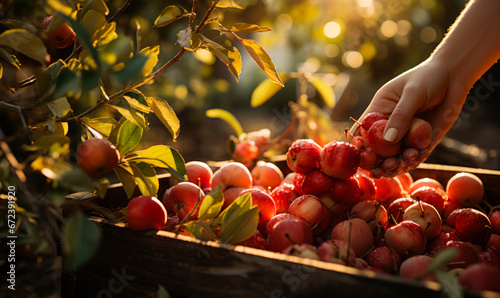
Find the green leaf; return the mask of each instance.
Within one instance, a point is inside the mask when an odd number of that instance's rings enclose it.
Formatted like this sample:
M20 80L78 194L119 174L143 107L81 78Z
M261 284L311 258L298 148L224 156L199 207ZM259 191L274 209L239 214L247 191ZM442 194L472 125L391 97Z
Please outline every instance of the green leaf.
M186 228L192 237L202 241L207 241L212 239L216 239L216 237L209 222L204 221L200 220L195 220L197 221L191 221L187 223Z
M114 170L115 173L122 184L125 191L128 199L129 199L133 196L136 186L136 181L132 170L130 167L123 164L119 164Z
M143 195L157 197L157 194L159 186L159 181L155 170L148 164L143 162L137 163L130 163L130 167L133 172L135 181L140 191Z
M451 261L458 255L459 251L459 249L454 247L450 247L436 254L431 262L428 267L427 270L428 273L432 273L446 265Z
M71 106L68 101L66 97L62 97L47 103L48 107L56 118L61 118L65 116L69 113L73 111L72 110Z
M333 108L335 105L335 94L333 88L329 85L319 78L316 78L310 81L311 85L315 88L323 99L324 102L328 108Z
M154 23L154 27L162 27L182 18L189 16L187 10L180 6L172 5L170 5L165 8L160 14L157 18Z
M83 28L89 35L91 41L94 41L96 36L95 36L97 32L101 31L101 30L106 24L106 18L104 14L102 12L91 9L84 13L82 20L81 18L80 24Z
M145 77L149 76L154 68L158 62L159 49L160 49L158 45L151 47L147 47L141 50L139 53L142 54L148 58L141 72L143 77Z
M84 216L82 212L77 212L77 213L68 218L63 228L64 236L63 240L64 246L64 256L66 261L65 264L68 269L73 269L82 265L90 259L97 249L101 236L101 231L95 222L90 221Z
M8 62L19 70L21 65L16 56L14 55L9 54L8 52L1 48L0 49L0 57L7 61Z
M135 55L125 63L125 67L119 71L113 73L113 77L122 85L127 85L135 79L140 78L142 74L142 70L144 66L148 60L148 57L140 53Z
M155 97L147 97L146 100L147 103L151 109L158 118L169 131L173 137L173 141L175 142L180 132L180 122L177 116L172 108L168 104L165 100Z
M441 270L437 270L435 273L436 278L443 288L443 292L445 293L444 297L455 298L463 298L464 294L458 278L456 275L448 271Z
M25 29L9 29L0 34L0 45L6 46L44 65L45 65L45 58L48 54L45 46L42 40L37 36Z
M232 30L240 32L264 32L271 31L271 28L263 27L261 27L255 24L241 23L237 23L232 26Z
M166 145L155 145L147 149L140 151L129 153L127 159L131 161L137 162L141 161L149 164L152 166L166 168L171 169L177 172L180 177L176 177L181 181L185 180L183 175L186 175L186 169L184 160L178 151L173 148Z
M254 90L251 97L251 107L258 107L266 102L280 90L283 88L271 80L270 79L266 79L257 86ZM281 73L280 76L281 80L285 83L290 79L287 73Z
M252 206L252 197L250 193L246 193L235 200L231 205L226 208L221 216L221 223L220 234L222 243L238 243L245 240L254 234L257 228L259 217L258 206Z
M207 220L214 219L220 211L223 205L224 201L224 197L219 184L204 198L200 206L198 218L202 220L205 219Z
M263 48L256 41L248 39L244 39L239 37L233 33L237 38L243 45L245 49L250 55L266 75L270 79L284 88L284 85L280 78L278 74L275 66L271 58Z
M106 106L108 106L114 109L120 113L121 115L135 124L143 128L143 129L147 129L148 125L145 118L144 119L144 115L138 112L134 109L128 109L115 105L110 105L110 104Z
M118 133L117 144L117 148L122 156L124 155L137 146L141 140L143 133L143 129L139 126L128 120L121 125Z
M91 40L91 36L89 34L78 22L74 20L70 17L65 14L60 14L70 25L75 32L77 36L79 41L87 50L97 66L99 67L101 64L101 62L97 51L94 47Z
M243 129L241 125L234 115L232 114L228 111L221 109L210 109L206 111L206 116L210 118L217 118L222 120L229 124L233 129L235 132L237 136L239 136L244 133Z
M118 124L118 123L115 119L107 117L103 117L93 118L84 117L83 119L82 117L82 122L91 127L100 133L106 138L109 138L113 130Z
M161 285L160 284L157 292L157 298L170 298L170 295L166 289Z

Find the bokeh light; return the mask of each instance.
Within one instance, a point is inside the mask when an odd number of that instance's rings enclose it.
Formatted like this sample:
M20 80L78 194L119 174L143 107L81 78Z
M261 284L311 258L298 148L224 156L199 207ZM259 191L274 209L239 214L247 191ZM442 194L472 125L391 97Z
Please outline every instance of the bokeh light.
M383 22L380 28L380 31L382 35L386 38L392 38L397 33L398 29L398 25L394 21L390 20L387 20Z
M341 32L341 27L339 23L335 21L331 21L327 23L326 23L323 29L323 31L326 37L331 38L335 38L339 36Z
M430 26L427 26L423 28L422 29L420 32L420 37L423 42L427 43L431 43L435 41L437 37L437 33L435 29L434 28Z
M362 54L356 51L348 51L343 54L342 59L343 64L351 68L357 68L361 67L364 61Z

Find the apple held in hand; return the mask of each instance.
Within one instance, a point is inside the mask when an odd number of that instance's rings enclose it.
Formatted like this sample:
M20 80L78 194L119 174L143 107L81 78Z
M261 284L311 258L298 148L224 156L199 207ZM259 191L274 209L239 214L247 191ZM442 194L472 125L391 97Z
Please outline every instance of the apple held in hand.
M113 144L106 139L102 138L91 138L82 143L77 150L77 162L80 168L90 177L95 179L100 177L104 173L113 170L118 164L120 160L120 153Z
M319 156L322 148L317 143L310 139L299 139L292 143L288 150L287 155L286 153L288 167L294 172L304 174L315 169L319 169Z
M368 131L366 139L369 147L377 154L382 157L388 157L397 156L401 151L401 147L402 141L397 142L395 143L391 143L387 141L383 138L384 131L388 120L379 120L374 122Z
M157 198L149 196L140 196L134 198L129 201L127 211L127 217L128 227L133 230L159 230L163 228L167 221L167 212L163 205Z
M410 127L408 131L403 139L403 144L410 147L417 149L423 149L429 146L432 139L433 131L431 124L427 121L423 119L417 118L413 118L410 123Z
M369 129L370 129L373 124L374 123L380 120L388 120L388 118L386 115L379 112L371 112L364 116L360 123L360 127L359 130L361 135L365 138L367 137Z
M340 142L334 141L325 145L322 149L319 158L320 168L323 173L333 178L346 179L356 174L356 172L360 163L360 154L357 148L353 145L346 142Z

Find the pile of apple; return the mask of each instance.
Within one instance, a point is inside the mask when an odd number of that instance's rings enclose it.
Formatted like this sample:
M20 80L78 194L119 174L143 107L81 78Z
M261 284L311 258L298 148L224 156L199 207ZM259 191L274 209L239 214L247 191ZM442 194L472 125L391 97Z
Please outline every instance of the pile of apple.
M143 197L131 199L128 208L128 226L133 229L162 229L168 221L175 223L197 219L196 203L217 186L221 187L224 197L224 209L244 193L251 193L252 203L258 207L259 215L258 229L251 237L237 244L288 254L342 264L383 274L390 274L412 279L437 280L434 273L427 270L429 264L437 254L449 248L456 248L458 252L446 266L440 269L457 275L462 286L467 289L500 291L500 210L493 206L487 215L479 206L484 206L484 185L478 177L469 173L458 173L448 181L446 187L436 180L427 178L414 181L409 172L395 177L374 179L369 172L360 167L360 151L351 143L334 141L322 147L312 140L303 139L293 142L287 153L287 163L291 173L286 175L273 163L260 161L250 169L240 162L228 162L214 172L206 163L195 161L186 163L188 181L180 182L166 190L161 202L157 198Z

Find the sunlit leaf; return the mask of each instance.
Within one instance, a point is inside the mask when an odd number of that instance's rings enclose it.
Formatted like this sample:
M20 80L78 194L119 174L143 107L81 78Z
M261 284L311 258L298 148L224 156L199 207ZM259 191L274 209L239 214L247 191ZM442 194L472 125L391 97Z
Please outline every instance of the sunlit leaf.
M267 101L273 96L280 90L283 88L270 79L266 79L257 86L254 90L251 97L251 107L257 107L263 104ZM281 73L280 76L281 79L284 84L290 79L287 73Z
M136 162L145 162L151 165L156 167L169 168L174 170L182 176L178 180L184 180L183 175L186 175L186 169L184 160L177 150L171 147L164 145L156 145L150 147L147 149L133 152L128 154L128 158Z
M335 94L333 88L329 85L319 78L316 78L310 81L310 82L312 86L316 89L322 98L324 102L328 108L333 108L335 105Z
M95 40L95 33L99 31L105 26L106 22L106 18L104 14L102 12L91 9L90 8L83 16L83 17L80 22L81 25L89 35L90 36L92 41Z
M55 117L56 116L57 118L61 118L65 116L69 113L73 111L72 110L71 106L68 101L66 97L62 97L47 103L47 105Z
M105 24L100 28L94 32L91 38L92 41L94 41L94 46L97 45L101 46L101 47L118 38L115 31L116 31L116 24L115 22L111 22Z
M186 224L186 228L192 237L202 241L206 241L211 240L217 238L212 230L210 223L205 221L199 220L195 220L197 221L191 221Z
M130 106L139 111L145 113L149 113L151 112L151 108L149 106L145 105L140 102L135 98L130 96L124 95L123 97L130 105Z
M228 111L221 109L211 109L206 111L206 116L210 118L216 118L220 119L224 121L232 127L235 132L237 136L239 136L244 132L242 127L238 120L237 120L235 116Z
M220 234L222 244L223 243L238 243L245 240L254 234L258 224L259 217L258 206L252 206L252 194L246 193L235 200L231 205L227 207L221 215Z
M118 123L115 119L108 117L102 117L90 118L86 117L81 119L87 125L98 131L100 133L106 138L108 138L111 134L112 130L118 125Z
M138 163L130 163L130 167L134 174L134 178L140 191L143 195L157 197L157 194L159 186L159 181L155 170L149 164L142 162Z
M142 70L142 74L144 78L145 77L149 76L156 65L158 61L159 50L159 46L157 45L152 47L147 47L141 50L140 53L144 55L148 58Z
M72 12L72 8L58 0L47 0L46 3L49 7L56 11L66 15L70 15Z
M233 25L232 28L234 31L247 32L264 32L271 31L271 28L263 27L261 27L255 24L241 23L237 23Z
M247 6L252 5L256 3L256 0L221 0L217 3L217 7L222 8L230 8L245 9Z
M0 62L0 80L3 76L3 66Z
M133 109L128 109L115 105L106 105L116 110L124 117L128 120L132 121L135 124L143 128L143 129L147 129L148 124L147 126L146 120L142 114L137 112Z
M198 218L203 220L204 219L211 219L215 218L220 211L223 205L224 201L224 197L219 184L204 198L200 206Z
M175 142L180 132L180 122L176 115L174 111L166 101L162 99L154 97L147 97L146 101L151 109L169 131L173 137L173 141Z
M232 42L225 34L221 34L221 31L217 29L210 29L203 32L197 35L205 47L228 67L229 70L238 81L241 72L242 64L241 59L241 55L237 48L233 46Z
M26 150L36 150L49 149L54 143L58 143L62 145L66 144L70 144L71 141L69 137L63 135L57 134L50 134L48 135L44 135L38 138L34 141L32 145L29 145L25 146Z
M90 221L84 216L82 212L77 212L77 213L69 217L66 221L63 228L64 235L63 242L63 248L65 260L65 264L68 269L73 269L82 265L90 259L97 249L101 236L101 231L95 222Z
M45 58L47 55L47 51L45 46L42 40L37 36L25 29L10 29L5 31L0 34L0 45L8 47L26 56L35 60L44 65L45 65Z
M103 14L104 15L108 15L109 13L109 9L104 1L105 0L87 0L85 4L81 10L81 15L85 15L87 11L91 9L99 12Z
M182 7L174 5L170 5L165 8L160 14L155 21L154 24L155 27L162 27L167 25L177 20L188 16L188 11Z
M271 58L263 48L256 41L249 39L244 39L239 37L235 34L234 34L243 45L245 49L250 55L266 75L270 79L284 88L284 85L280 78L278 74L275 66Z
M99 57L103 63L103 67L108 68L118 63L127 62L132 52L132 40L127 37L120 37L113 40L107 44L102 47L99 52Z
M133 195L136 187L136 183L132 169L128 166L123 164L119 164L114 170L115 173L122 184L127 196L127 198L131 198Z
M143 133L143 129L139 126L128 120L121 125L118 133L117 144L117 148L122 156L127 153L135 147L141 141Z

